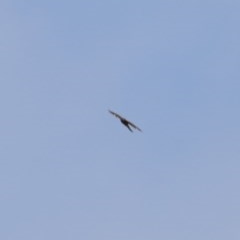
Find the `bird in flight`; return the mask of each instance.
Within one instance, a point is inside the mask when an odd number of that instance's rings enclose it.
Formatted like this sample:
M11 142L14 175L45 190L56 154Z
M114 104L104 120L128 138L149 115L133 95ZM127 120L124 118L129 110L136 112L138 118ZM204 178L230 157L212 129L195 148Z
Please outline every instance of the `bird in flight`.
M120 120L122 124L126 126L129 130L129 131L133 132L133 131L130 127L130 126L140 131L142 131L141 129L129 121L118 114L110 110L109 111L109 112Z

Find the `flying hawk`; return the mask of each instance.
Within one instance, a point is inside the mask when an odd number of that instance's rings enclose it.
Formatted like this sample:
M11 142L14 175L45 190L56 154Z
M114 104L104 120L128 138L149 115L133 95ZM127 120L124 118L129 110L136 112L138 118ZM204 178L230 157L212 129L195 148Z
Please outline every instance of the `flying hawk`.
M133 131L130 127L130 126L140 131L142 131L142 130L132 123L126 119L122 117L118 114L110 110L108 111L116 117L119 118L122 124L126 126L129 130L129 131L133 132Z

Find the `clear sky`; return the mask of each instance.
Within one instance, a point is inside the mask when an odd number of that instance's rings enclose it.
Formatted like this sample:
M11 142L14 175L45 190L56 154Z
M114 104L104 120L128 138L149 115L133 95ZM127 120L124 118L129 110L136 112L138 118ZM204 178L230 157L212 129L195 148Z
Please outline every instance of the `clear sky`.
M240 240L240 58L240 2L236 0L155 0L90 1L72 0L50 0L32 1L2 0L0 6L0 207L0 239L9 240L64 240L69 239L96 240ZM118 112L139 126L144 131L131 133L118 120L108 113L108 109Z

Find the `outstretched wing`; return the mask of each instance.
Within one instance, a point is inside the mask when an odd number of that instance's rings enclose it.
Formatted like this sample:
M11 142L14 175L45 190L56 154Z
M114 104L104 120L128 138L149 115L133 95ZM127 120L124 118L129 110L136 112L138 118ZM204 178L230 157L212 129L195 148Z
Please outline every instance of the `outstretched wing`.
M138 130L142 132L142 130L134 124L129 121L128 120L129 125Z
M116 117L120 119L123 119L120 115L110 110L109 111L110 113Z

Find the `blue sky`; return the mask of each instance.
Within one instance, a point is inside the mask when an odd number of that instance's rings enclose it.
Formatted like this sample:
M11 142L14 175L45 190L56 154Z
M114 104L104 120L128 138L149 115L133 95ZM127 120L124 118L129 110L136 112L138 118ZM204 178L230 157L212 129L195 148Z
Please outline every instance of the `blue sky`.
M13 1L2 0L0 11L0 61L1 65L0 78L0 130L1 134L0 143L0 238L7 240L21 239L30 240L46 239L123 240L169 239L184 240L240 239L240 194L239 190L240 178L240 79L239 64L240 60L239 1L230 0L176 1L106 1ZM108 109L116 111L138 125L144 131L131 133L108 113Z

